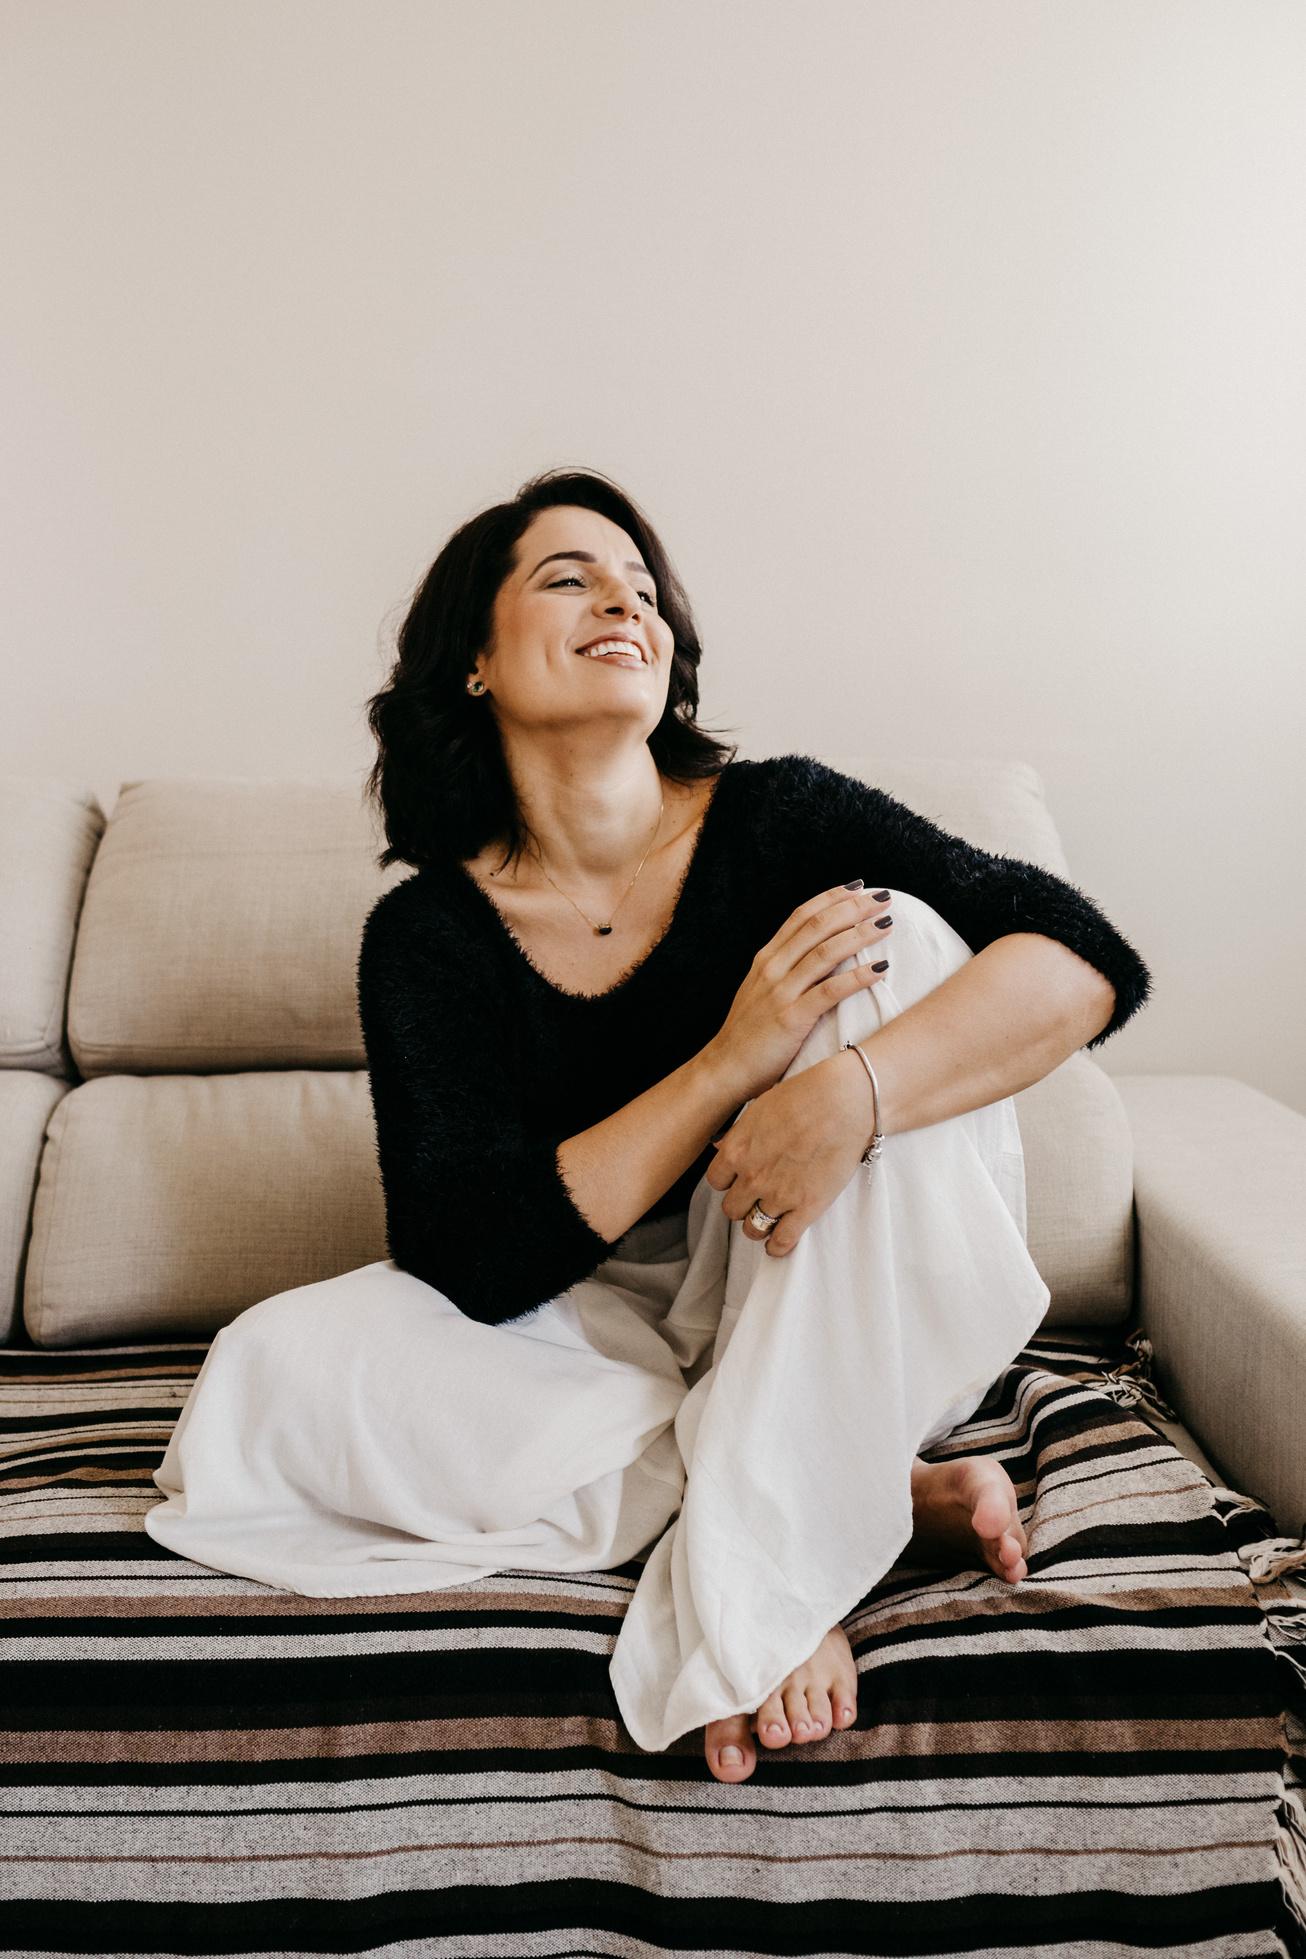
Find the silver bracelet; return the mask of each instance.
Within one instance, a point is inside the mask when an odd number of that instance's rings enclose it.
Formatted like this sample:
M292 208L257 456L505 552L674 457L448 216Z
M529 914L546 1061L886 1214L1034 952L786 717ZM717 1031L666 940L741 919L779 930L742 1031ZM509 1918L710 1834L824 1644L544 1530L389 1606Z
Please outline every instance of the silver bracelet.
M880 1160L885 1139L880 1127L878 1080L874 1070L863 1048L857 1042L845 1042L841 1051L853 1051L857 1053L865 1068L872 1087L874 1133L861 1159L863 1164L872 1167Z

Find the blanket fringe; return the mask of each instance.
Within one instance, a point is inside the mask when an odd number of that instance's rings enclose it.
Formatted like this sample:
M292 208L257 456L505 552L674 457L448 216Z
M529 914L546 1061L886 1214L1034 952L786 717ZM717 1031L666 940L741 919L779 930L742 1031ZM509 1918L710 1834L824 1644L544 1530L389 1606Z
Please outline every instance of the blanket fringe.
M1154 1352L1151 1341L1140 1331L1129 1336L1126 1345L1134 1357L1113 1369L1104 1370L1100 1377L1100 1391L1119 1405L1127 1407L1140 1407L1164 1421L1178 1421L1175 1412L1160 1394L1154 1379Z
M1285 1788L1285 1795L1277 1814L1276 1848L1280 1869L1280 1886L1286 1905L1306 1940L1306 1806L1301 1785Z

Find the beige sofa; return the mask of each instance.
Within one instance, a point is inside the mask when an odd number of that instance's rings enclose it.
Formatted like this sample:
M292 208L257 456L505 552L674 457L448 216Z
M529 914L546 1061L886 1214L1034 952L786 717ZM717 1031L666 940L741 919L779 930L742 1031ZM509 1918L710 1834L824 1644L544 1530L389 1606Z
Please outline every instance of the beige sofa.
M156 781L126 785L107 825L92 796L66 783L10 777L0 790L0 1341L48 1348L205 1338L258 1298L384 1257L384 1221L353 986L361 923L389 878L376 869L377 839L353 784ZM1161 1387L1191 1433L1171 1429L1186 1451L1268 1504L1286 1531L1301 1532L1306 1511L1306 1119L1235 1081L1195 1077L1111 1078L1083 1054L1017 1100L1028 1164L1030 1246L1051 1290L1050 1325L1121 1328L1135 1316L1154 1345ZM890 763L832 758L977 844L1070 874L1036 774L1020 764Z

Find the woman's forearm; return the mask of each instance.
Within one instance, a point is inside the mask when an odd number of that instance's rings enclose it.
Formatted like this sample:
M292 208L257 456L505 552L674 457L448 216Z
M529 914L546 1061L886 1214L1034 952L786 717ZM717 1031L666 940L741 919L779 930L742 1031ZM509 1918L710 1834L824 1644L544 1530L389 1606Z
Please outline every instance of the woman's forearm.
M1000 1100L1040 1080L1104 1029L1113 1013L1116 995L1102 975L1063 945L1040 935L1018 933L996 941L865 1043L879 1081L881 1126L885 1133L925 1127ZM841 1065L865 1076L855 1055L841 1058Z
M1114 990L1097 971L1056 941L1027 933L997 940L941 985L865 1042L879 1080L881 1125L886 1133L924 1127L1002 1099L1044 1077L1106 1026L1114 1006ZM632 1226L694 1162L730 1119L748 1092L711 1044L700 1054L610 1117L559 1144L557 1162L575 1204L594 1230L611 1242ZM855 1055L841 1055L803 1076L805 1102L814 1093L823 1099L819 1125L848 1130L848 1142L869 1137L873 1112L869 1081ZM770 1097L764 1093L750 1112L751 1120L766 1123Z
M926 1127L997 1101L1040 1079L1107 1025L1115 994L1103 977L1060 944L1037 935L1014 935L994 943L862 1044L874 1066L880 1089L880 1125L885 1134ZM746 1220L755 1202L779 1221L766 1240L768 1256L786 1256L853 1177L874 1121L870 1079L855 1053L840 1053L772 1087L752 1104L723 1140L707 1178L722 1193L725 1216L743 1221L746 1236L763 1236Z
M591 1227L609 1243L623 1234L690 1168L739 1107L739 1095L708 1048L611 1116L558 1145L558 1166L573 1200Z

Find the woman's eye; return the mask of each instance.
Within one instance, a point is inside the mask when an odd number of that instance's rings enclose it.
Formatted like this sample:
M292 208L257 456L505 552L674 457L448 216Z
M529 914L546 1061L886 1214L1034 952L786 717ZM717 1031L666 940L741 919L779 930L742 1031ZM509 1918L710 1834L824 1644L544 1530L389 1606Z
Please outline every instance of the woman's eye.
M646 601L651 607L656 608L657 603L656 596L653 592L647 591L641 591L638 595Z
M574 574L568 574L550 582L548 589L555 589L567 585L580 586L582 582L579 576Z

